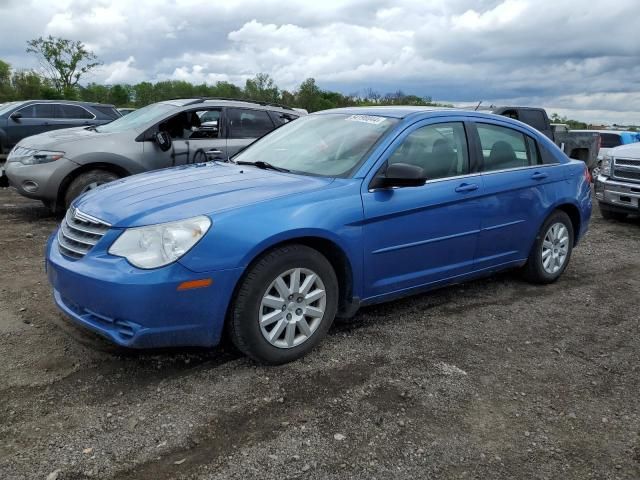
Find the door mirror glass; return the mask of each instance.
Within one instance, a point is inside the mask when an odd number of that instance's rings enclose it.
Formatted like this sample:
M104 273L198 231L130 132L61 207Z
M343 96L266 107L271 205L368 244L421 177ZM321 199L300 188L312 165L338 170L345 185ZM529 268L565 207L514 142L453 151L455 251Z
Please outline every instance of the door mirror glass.
M14 120L18 120L22 118L22 114L19 112L15 112L10 115L10 118Z
M155 142L162 151L166 152L171 148L172 142L171 138L168 132L164 131L160 131L156 133L153 138Z
M369 188L413 187L424 185L427 179L424 169L420 166L403 163L394 163L389 165L384 174L376 177L372 182Z

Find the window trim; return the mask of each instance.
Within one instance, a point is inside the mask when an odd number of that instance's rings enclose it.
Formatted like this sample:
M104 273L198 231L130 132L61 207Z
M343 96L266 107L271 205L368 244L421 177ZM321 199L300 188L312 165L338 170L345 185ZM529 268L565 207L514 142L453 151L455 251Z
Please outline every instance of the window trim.
M92 116L92 118L75 118L55 117L57 116L49 117L22 117L28 119L56 120L94 120L97 118L95 114L82 105L66 103L67 102L35 102L23 106L11 113L13 114L19 112L24 109L35 106L39 105L64 106L71 106L78 107L84 110ZM54 110L54 116L55 114L55 108Z
M371 183L378 177L384 169L388 168L388 160L412 133L419 129L442 124L461 123L464 131L467 149L467 159L468 173L461 175L426 180L425 185L436 182L445 181L479 175L481 172L474 171L476 165L475 158L475 153L472 147L471 136L469 132L470 123L468 119L459 117L449 118L439 118L435 121L432 119L422 119L406 127L405 129L398 133L391 143L385 150L376 162L371 170L375 172L366 183L368 192L373 192L381 189L371 187ZM378 168L375 166L381 162ZM394 189L403 187L391 187ZM420 187L410 187L413 188L422 188Z
M477 157L477 171L481 174L489 174L493 173L506 172L551 166L558 165L558 163L545 163L542 154L539 142L535 137L525 130L514 125L509 125L499 122L494 122L488 119L483 119L481 121L475 120L470 121L475 143L475 153ZM523 135L525 139L525 145L528 154L527 138L531 139L536 147L538 158L542 163L535 165L529 165L496 170L484 170L484 157L477 125L479 124L492 125L492 126L510 129Z

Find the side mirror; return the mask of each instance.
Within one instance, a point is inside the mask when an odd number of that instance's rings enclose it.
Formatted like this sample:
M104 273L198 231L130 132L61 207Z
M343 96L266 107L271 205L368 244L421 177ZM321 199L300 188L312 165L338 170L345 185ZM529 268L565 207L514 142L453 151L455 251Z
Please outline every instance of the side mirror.
M172 143L171 138L168 132L164 131L160 131L155 134L153 138L156 143L160 149L164 152L168 151L171 147Z
M412 187L423 186L427 179L424 169L418 166L404 163L395 163L388 166L385 172L375 177L370 184L370 189L380 188L403 187Z
M18 121L22 118L22 114L19 112L15 112L10 115L10 118L16 121Z

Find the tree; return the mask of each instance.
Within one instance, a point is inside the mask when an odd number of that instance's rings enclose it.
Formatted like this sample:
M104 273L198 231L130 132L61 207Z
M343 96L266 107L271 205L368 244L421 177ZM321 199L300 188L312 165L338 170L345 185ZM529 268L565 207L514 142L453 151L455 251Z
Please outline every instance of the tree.
M275 84L274 80L266 73L258 73L254 79L246 79L244 92L246 97L255 100L275 103L278 102L280 97L278 88Z
M13 89L11 83L11 68L9 64L1 60L0 61L0 102L4 102L13 99Z
M94 53L88 50L82 42L49 36L45 39L41 37L27 42L27 52L37 55L46 76L59 92L67 92L71 88L75 88L83 75L100 65Z

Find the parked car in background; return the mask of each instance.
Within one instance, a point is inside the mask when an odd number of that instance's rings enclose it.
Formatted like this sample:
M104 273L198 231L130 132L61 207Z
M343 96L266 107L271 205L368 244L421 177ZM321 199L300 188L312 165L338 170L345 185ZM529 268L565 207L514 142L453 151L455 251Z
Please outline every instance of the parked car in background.
M550 121L546 112L543 108L512 106L494 108L493 113L515 119L527 124L538 130L549 138L564 151L566 155L573 159L581 160L586 163L591 173L597 166L597 159L600 141L598 132L594 131L582 131L570 130L563 124L552 124Z
M41 200L54 211L65 209L79 195L102 184L130 175L167 167L202 162L215 159L226 160L257 139L281 125L297 118L302 114L288 107L260 102L214 99L183 99L156 103L137 110L106 125L76 128L36 135L22 141L15 147L7 158L6 173L10 183L21 194L27 197Z
M136 110L136 108L117 108L118 112L123 116L127 115L132 112Z
M121 116L114 106L110 105L86 102L78 102L58 100L28 100L4 103L0 108L0 154L9 152L13 146L23 139L30 136L53 130L81 126L101 125L113 121Z
M600 147L598 153L596 166L592 170L592 174L594 178L599 175L603 160L606 153L613 148L624 145L640 142L640 133L629 131L605 130L574 130L574 132L597 132L600 136Z
M607 150L603 157L600 173L595 180L595 194L598 201L603 218L608 219L622 220L629 214L640 215L640 143L636 142L613 148Z
M301 357L321 341L336 316L352 317L360 306L373 304L508 269L521 267L527 280L538 283L554 283L568 266L572 250L588 229L591 207L589 173L583 162L568 159L545 135L522 123L487 113L419 107L374 107L328 110L308 115L268 134L227 162L211 162L177 167L136 176L101 186L74 201L56 234L51 237L46 247L46 267L57 306L76 322L127 348L218 344L224 329L240 350L260 362L279 364Z

